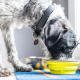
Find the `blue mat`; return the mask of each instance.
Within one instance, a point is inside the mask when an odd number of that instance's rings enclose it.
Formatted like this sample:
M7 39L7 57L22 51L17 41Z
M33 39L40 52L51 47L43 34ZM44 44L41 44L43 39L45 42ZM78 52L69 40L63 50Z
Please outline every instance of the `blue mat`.
M80 71L76 71L76 74L73 75L55 75L55 74L50 74L50 72L47 72L47 71L41 70L42 73L38 72L38 71L32 71L32 72L15 72L16 78L17 78L17 80L80 80ZM45 73L45 74L42 74L42 73ZM47 75L46 75L47 74Z

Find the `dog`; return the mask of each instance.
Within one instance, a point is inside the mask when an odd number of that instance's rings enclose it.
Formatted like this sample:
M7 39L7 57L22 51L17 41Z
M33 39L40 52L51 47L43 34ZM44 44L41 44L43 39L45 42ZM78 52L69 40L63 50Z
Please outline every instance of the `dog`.
M0 0L0 28L2 32L4 39L7 50L9 63L10 62L11 62L16 71L31 71L33 70L32 66L27 64L23 64L18 58L18 55L14 41L14 35L13 37L14 29L16 28L20 29L24 26L26 27L28 26L32 28L35 33L36 28L36 24L38 24L38 23L48 7L53 4L54 10L50 15L48 19L45 24L40 33L37 37L41 39L43 43L45 50L45 57L47 58L51 58L57 60L61 60L68 59L72 58L72 54L74 49L75 48L77 43L76 42L76 37L73 29L70 23L66 17L63 9L60 5L55 5L57 4L53 3L53 0ZM9 71L3 67L2 66L1 62L0 65L0 76L8 76L10 75L10 71ZM37 35L33 34L34 37Z

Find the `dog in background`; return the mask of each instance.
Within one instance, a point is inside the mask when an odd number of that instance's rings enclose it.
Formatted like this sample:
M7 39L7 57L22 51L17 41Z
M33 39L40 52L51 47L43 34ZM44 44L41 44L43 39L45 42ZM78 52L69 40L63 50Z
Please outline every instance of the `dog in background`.
M37 37L40 38L42 40L45 50L45 57L59 60L59 59L63 60L64 59L68 59L72 58L73 49L75 48L76 44L76 40L74 32L69 22L64 13L63 8L59 5L54 4L53 1L54 0L0 0L0 28L2 32L4 39L7 50L9 63L10 62L11 62L16 71L31 71L33 70L32 66L28 65L29 64L24 64L18 59L18 55L14 41L14 35L13 37L14 29L16 28L20 29L24 26L26 27L28 26L32 28L35 32L36 27L35 26L39 21L42 16L47 8L51 5L55 6L54 7L54 10L49 17L46 23L39 36ZM0 69L0 76L5 76L10 75L10 72L2 66L1 62L0 64L1 68Z

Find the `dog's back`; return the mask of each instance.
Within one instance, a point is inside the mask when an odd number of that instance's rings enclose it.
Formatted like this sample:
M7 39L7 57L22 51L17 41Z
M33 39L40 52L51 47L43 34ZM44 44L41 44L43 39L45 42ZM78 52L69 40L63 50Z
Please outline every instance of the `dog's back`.
M24 6L29 0L0 0L0 15L14 15L16 12L17 11L23 8Z

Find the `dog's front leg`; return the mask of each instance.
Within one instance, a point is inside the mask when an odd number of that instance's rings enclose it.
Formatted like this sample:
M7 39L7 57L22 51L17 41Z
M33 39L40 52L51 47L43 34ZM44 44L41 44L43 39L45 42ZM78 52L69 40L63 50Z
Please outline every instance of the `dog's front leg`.
M2 59L1 60L2 54L2 46L0 44L0 77L5 77L11 75L10 71L6 68L3 66Z
M33 69L30 65L24 64L18 59L18 56L15 44L14 43L13 30L15 30L11 28L13 27L7 26L5 27L4 25L2 29L1 28L2 32L6 46L8 55L8 59L12 64L14 67L16 71L32 71Z

